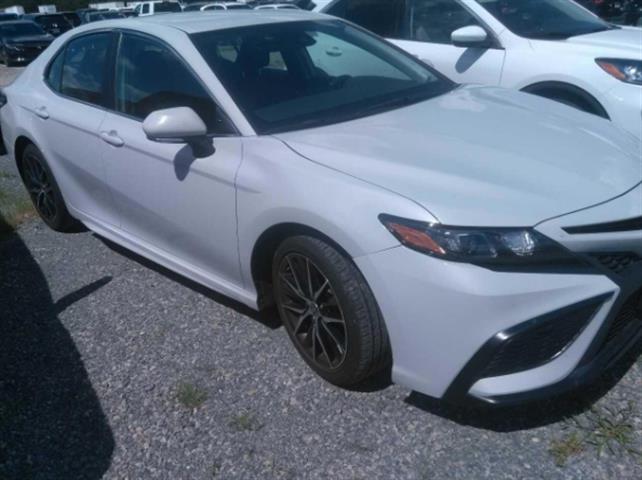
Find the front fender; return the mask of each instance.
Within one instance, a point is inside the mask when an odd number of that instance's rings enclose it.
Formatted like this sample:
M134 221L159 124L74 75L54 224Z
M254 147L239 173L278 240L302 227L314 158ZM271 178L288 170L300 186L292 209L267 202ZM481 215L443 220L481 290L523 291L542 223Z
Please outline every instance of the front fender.
M251 270L251 260L254 247L262 234L273 226L286 223L295 223L318 231L333 240L353 258L398 246L398 242L378 220L378 214L385 213L431 222L437 221L426 210L404 197L345 174L305 159L291 150L280 141L269 137L244 138L244 159L237 175L237 198L238 232L240 262L245 288L254 289Z

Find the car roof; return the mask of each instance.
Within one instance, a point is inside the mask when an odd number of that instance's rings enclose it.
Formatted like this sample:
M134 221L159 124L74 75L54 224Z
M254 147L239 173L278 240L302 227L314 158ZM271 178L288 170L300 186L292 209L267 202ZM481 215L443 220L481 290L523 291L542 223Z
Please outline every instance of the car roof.
M182 12L114 20L106 20L101 23L100 28L126 28L147 27L151 24L166 28L174 28L189 34L239 27L296 21L313 20L322 20L332 18L326 15L298 10L274 12L264 10L260 12L253 10L233 10L226 11Z

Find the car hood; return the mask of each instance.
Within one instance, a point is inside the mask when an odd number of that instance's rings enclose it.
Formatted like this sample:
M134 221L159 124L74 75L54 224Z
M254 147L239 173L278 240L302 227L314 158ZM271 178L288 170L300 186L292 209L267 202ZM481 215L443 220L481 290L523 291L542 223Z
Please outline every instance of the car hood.
M519 92L492 87L467 86L424 102L373 116L333 125L275 135L291 148L307 159L395 192L417 202L444 224L475 226L530 226L550 218L604 202L628 191L642 180L642 162L639 142L632 136L600 118L548 100Z
M637 59L642 57L642 28L620 27L611 30L573 37L565 40L565 43L590 47L597 55L601 54L599 50L616 51L628 54L629 58L633 58Z
M23 36L13 37L6 40L6 43L11 44L19 44L42 43L51 43L52 39L51 35L29 35L27 36Z

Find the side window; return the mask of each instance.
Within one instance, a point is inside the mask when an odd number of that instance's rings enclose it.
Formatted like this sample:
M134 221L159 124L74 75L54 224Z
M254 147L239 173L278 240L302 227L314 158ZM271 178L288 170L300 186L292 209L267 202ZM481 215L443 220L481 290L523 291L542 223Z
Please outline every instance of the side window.
M70 42L66 48L63 65L60 92L65 95L87 102L102 106L106 106L105 88L108 56L111 40L111 33L100 33L81 37Z
M61 84L63 64L65 55L65 51L64 49L57 53L57 54L53 61L50 63L49 68L46 75L46 81L49 86L54 90L59 92L61 89Z
M146 4L148 3L142 5L142 13L144 14L148 14L150 11L150 4Z
M350 21L383 37L390 38L399 38L401 37L405 6L405 0L344 0L337 3L329 9L327 13Z
M115 93L115 107L117 111L142 120L155 110L184 106L190 107L200 116L207 126L210 133L229 133L230 129L217 113L216 105L204 88L178 57L166 47L157 42L141 36L124 34L121 40L116 62Z
M411 0L409 14L409 39L424 42L444 44L451 44L451 35L453 31L466 26L479 25L477 19L463 6L457 0Z

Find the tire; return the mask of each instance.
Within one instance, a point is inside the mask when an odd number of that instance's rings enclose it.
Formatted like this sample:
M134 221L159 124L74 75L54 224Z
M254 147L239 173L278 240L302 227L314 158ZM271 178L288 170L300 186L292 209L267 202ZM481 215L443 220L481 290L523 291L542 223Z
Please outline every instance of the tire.
M318 375L333 384L342 387L351 387L357 385L390 365L391 352L387 333L383 319L371 290L352 261L323 240L309 236L296 236L285 240L275 252L272 271L275 301L282 321L290 338L305 361ZM308 302L303 300L301 293L308 297ZM306 286L310 278L313 288Z
M24 184L29 194L35 209L44 222L53 230L61 232L79 231L80 223L72 217L69 213L56 180L49 166L41 152L31 143L25 149L19 161L19 170Z

